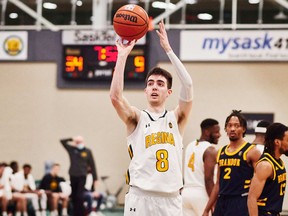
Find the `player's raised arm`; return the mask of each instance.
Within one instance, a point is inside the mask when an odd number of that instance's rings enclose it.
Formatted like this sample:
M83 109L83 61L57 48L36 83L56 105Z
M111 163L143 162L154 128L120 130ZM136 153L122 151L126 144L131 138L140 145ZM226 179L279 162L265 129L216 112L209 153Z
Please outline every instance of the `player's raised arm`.
M122 120L127 126L128 134L129 134L135 129L136 125L137 117L136 112L137 112L136 108L132 107L127 100L123 95L124 83L124 72L127 58L129 54L133 48L136 42L135 40L125 44L124 44L120 39L116 41L117 51L118 49L118 55L113 76L110 88L110 97L111 101L119 116Z
M192 79L188 72L178 57L176 56L171 47L168 39L167 32L166 32L163 20L159 23L159 31L157 31L160 41L160 43L162 47L166 53L174 67L177 75L180 80L181 84L180 95L179 106L176 107L175 112L178 119L179 129L181 133L183 133L183 129L186 124L188 117L192 107L193 91L193 84Z

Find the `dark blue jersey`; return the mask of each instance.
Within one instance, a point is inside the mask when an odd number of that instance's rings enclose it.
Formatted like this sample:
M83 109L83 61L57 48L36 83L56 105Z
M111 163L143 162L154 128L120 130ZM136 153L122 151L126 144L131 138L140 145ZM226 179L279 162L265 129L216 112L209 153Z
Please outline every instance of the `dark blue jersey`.
M247 152L255 146L247 142L243 143L236 151L232 152L228 152L229 145L224 146L219 150L217 158L217 162L219 166L220 172L219 191L219 195L232 196L236 196L240 195L244 196L248 194L252 176L253 176L253 169L252 165L248 164L247 159Z
M262 161L267 161L271 164L273 171L273 177L267 179L262 192L257 202L259 211L271 212L278 213L282 211L282 208L285 191L286 183L286 173L285 166L282 160L274 158L273 156L268 153L264 153L261 157L257 163L261 162Z

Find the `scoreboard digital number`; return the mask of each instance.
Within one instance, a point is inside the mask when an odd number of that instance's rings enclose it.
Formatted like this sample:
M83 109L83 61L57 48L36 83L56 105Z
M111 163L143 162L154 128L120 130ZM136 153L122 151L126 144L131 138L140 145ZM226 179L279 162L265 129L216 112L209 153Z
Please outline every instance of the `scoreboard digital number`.
M110 84L113 74L117 58L117 49L116 45L64 45L63 48L64 57L63 72L63 78L66 80L90 80L101 84L105 83ZM126 64L124 78L126 83L144 82L147 73L146 68L147 63L146 60L146 45L136 45L133 49L128 57Z

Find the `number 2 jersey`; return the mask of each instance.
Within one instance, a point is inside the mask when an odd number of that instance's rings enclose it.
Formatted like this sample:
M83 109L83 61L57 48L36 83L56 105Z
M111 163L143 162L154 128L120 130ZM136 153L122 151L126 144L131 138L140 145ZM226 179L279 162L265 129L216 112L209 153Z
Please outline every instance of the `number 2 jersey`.
M227 145L221 148L218 153L217 160L220 171L220 182L219 195L230 196L247 196L253 174L253 167L248 164L247 159L247 152L255 146L247 142L243 143L238 149L233 152L228 152L227 147L228 149L229 145Z
M282 160L280 159L278 160L276 159L268 153L264 153L261 157L257 163L257 164L262 161L267 161L271 164L273 171L273 178L269 178L267 179L262 192L259 198L258 199L257 203L259 211L271 212L273 213L274 212L278 213L282 211L282 208L285 191L286 183L286 172L284 164Z
M177 121L174 111L165 111L165 113L157 119L153 119L151 115L146 111L141 111L141 115L136 128L131 135L127 137L128 150L131 158L131 160L127 174L127 182L129 185L138 187L144 190L158 192L163 192L170 193L179 191L179 189L183 187L182 176L182 158L183 148L182 137L179 132Z

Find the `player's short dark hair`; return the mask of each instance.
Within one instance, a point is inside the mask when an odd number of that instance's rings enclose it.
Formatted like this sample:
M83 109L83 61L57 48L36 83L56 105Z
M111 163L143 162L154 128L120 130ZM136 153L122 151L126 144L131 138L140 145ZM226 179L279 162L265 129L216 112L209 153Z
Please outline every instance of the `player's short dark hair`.
M258 122L257 127L260 127L267 128L271 123L267 121L263 120L262 120Z
M172 78L173 80L171 73L170 73L166 70L162 68L158 67L155 67L151 69L148 73L146 77L145 83L147 87L147 84L148 80L151 75L160 75L166 78L167 82L167 86L169 90L170 89L172 88Z
M288 127L280 123L273 123L269 126L268 127L265 136L265 152L267 152L274 156L275 152L275 147L274 143L275 139L283 140L283 138L285 134L286 131L288 131Z
M23 167L23 169L27 168L32 169L32 166L29 164L24 164Z
M271 123L267 121L263 120L261 120L261 122L260 120L255 128L255 134L261 134L265 135L267 128Z
M241 110L232 110L232 113L226 118L225 125L225 130L226 128L228 124L228 123L233 116L238 118L239 122L240 122L240 126L244 128L245 130L244 134L243 132L243 136L244 138L246 133L247 127L247 121L245 117L241 114Z
M205 129L209 128L215 125L217 125L220 123L216 120L211 118L206 118L208 119L204 119L201 123L200 126L202 130Z

